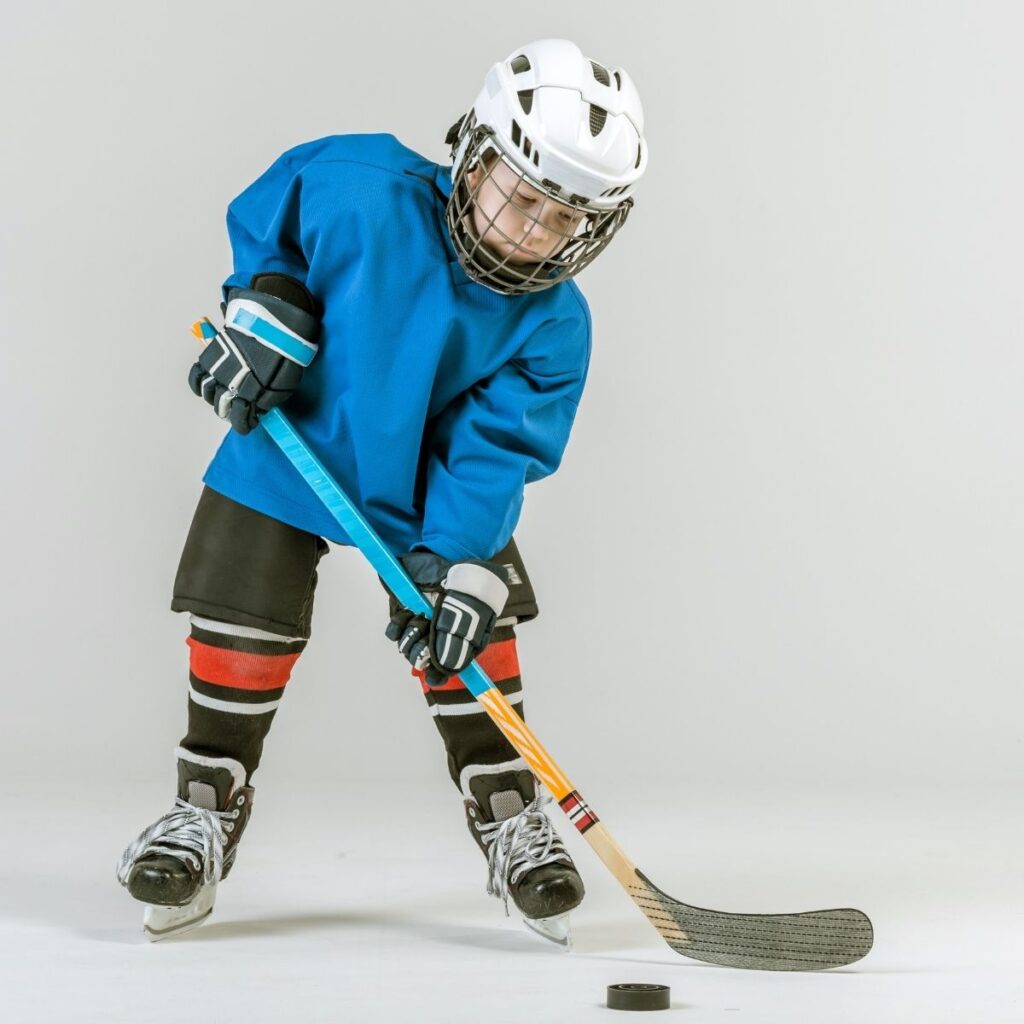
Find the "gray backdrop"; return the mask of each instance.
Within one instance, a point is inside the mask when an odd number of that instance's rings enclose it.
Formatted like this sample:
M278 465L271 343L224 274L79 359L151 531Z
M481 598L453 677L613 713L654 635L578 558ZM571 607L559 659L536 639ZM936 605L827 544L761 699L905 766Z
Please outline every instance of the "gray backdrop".
M288 146L328 133L384 130L440 161L446 127L470 104L489 64L533 36L570 35L593 57L629 68L645 100L652 162L629 226L581 281L596 322L592 375L562 471L529 491L519 534L544 612L521 636L528 713L552 752L598 801L602 778L780 786L809 775L818 783L1004 783L1021 780L1022 373L1020 294L1024 164L1020 130L1022 6L1014 3L694 3L632 6L594 1L497 5L278 3L22 4L6 9L0 38L3 358L5 711L0 721L3 780L51 774L87 794L125 774L161 778L156 814L170 788L170 751L184 729L186 622L167 611L170 584L205 465L224 428L186 388L193 318L213 313L230 260L222 221L227 202ZM336 549L324 564L314 634L267 747L262 775L359 782L413 774L445 780L440 747L413 681L383 637L384 607L375 581L354 553ZM379 743L385 720L401 743Z

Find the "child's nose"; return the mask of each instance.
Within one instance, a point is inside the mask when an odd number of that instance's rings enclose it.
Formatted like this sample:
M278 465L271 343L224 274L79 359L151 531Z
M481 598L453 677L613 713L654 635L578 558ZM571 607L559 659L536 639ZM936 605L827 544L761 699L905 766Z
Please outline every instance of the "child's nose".
M540 220L536 219L532 219L530 223L528 232L529 236L541 242L549 242L552 231L551 227Z

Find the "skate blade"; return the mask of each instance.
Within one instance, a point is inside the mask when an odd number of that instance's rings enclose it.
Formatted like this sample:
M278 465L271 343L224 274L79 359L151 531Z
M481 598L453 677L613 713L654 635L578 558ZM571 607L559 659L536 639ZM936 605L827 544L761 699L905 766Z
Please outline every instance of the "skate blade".
M147 905L144 913L143 928L145 936L149 942L158 942L182 934L199 926L212 914L217 887L214 883L202 887L190 903L180 907L151 905Z
M572 936L570 916L566 913L545 918L530 919L524 917L523 922L534 933L545 940L558 946L566 951L572 951Z

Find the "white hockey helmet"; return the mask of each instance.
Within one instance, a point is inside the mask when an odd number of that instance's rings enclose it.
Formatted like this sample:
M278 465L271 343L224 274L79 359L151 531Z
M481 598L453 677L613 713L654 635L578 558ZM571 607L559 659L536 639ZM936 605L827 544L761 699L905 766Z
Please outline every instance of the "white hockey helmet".
M492 67L470 112L451 128L447 141L452 147L452 194L447 206L448 224L458 256L470 277L503 294L519 294L548 288L578 273L607 245L630 211L634 187L646 169L648 158L642 108L637 90L624 70L605 66L586 57L572 41L547 38L519 48ZM540 262L529 263L508 254L522 241L495 223L508 220L492 210L484 224L474 212L475 200L498 160L558 208L573 213L558 246ZM501 188L507 204L522 214L511 193ZM471 188L467 176L478 166L482 171Z

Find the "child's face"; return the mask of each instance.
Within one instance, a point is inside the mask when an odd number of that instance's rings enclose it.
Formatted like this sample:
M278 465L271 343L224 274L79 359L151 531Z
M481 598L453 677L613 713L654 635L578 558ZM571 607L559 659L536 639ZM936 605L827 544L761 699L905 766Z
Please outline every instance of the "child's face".
M530 184L502 160L493 161L481 160L466 176L473 197L472 214L475 232L486 246L502 260L515 265L536 264L556 255L576 233L586 215L550 198Z

